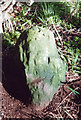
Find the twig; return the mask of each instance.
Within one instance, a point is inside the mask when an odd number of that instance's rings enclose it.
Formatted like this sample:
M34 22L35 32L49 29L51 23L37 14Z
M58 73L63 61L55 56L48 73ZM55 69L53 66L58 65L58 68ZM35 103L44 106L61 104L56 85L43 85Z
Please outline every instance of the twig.
M46 78L45 76L43 79L39 78L35 79L33 82L29 83L29 85L38 84L40 82L45 80Z
M80 78L70 81L61 82L61 83L68 84L72 83L73 81L73 83L81 80L81 78Z
M81 38L81 33L80 32L78 33L71 32L70 34L75 35L73 36L77 36Z
M67 18L66 20L65 18L65 22L69 21L68 20L75 11L76 10L76 6L77 6L78 2L77 3L75 7L72 12L71 12Z
M80 107L81 106L81 102L80 104L73 103L77 106Z
M60 116L60 118L63 118L59 110L57 110L57 111Z
M61 36L60 37L59 33L56 28L54 24L53 25L53 20L52 22L53 28L54 28L60 40L62 46L63 48L63 44Z
M62 101L57 107L56 110L62 105L62 103L74 92L70 92ZM80 87L78 87L73 90L76 90Z
M64 112L72 119L73 119L72 115L66 110L63 109Z
M35 8L34 17L36 15L37 7Z
M28 23L28 22L28 21L23 24L21 25L24 26Z
M12 4L12 2L10 2L8 6L7 5L3 11L2 9L2 12L7 11ZM3 5L3 7L4 7L4 6Z

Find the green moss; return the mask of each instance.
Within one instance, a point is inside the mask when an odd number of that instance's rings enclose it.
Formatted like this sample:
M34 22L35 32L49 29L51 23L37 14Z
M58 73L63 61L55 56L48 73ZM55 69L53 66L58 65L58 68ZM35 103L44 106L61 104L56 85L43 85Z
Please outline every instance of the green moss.
M38 105L42 105L40 104L45 103L47 105L52 98L54 94L59 87L61 83L59 82L65 80L65 65L61 59L60 58L58 54L54 37L53 33L47 28L39 27L37 26L32 28L27 31L27 41L22 42L23 44L19 46L20 50L20 58L23 63L25 67L25 73L27 77L27 82L29 85L30 90L33 96L33 100L34 104ZM36 82L33 84L31 84L31 83L36 80L40 81L41 82ZM27 48L25 47L24 49L24 44L27 44ZM41 80L42 79L44 80Z

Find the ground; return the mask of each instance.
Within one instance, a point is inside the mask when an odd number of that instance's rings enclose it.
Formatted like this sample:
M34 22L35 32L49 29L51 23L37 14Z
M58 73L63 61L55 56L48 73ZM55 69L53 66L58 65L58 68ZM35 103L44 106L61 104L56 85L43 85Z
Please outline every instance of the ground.
M73 118L71 119L79 118L80 120L81 116L81 80L79 76L71 74L72 73L68 73L68 76L66 80L66 82L68 78L68 82L63 83L63 84L54 95L53 99L52 100L48 106L44 109L40 111L36 111L35 108L35 106L31 104L27 104L27 105L19 100L19 99L12 96L6 91L1 82L0 81L0 86L1 90L0 95L2 94L1 100L2 104L2 107L0 107L1 114L1 118L26 118L41 120L44 118L45 119L63 118ZM68 89L68 87L73 88L71 89L75 90L74 92ZM78 93L75 92L78 91Z

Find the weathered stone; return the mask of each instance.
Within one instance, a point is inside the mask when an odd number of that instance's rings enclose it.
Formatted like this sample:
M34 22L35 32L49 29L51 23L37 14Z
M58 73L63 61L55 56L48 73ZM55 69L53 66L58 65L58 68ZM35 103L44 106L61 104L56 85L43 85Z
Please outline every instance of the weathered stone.
M25 67L25 71L27 78L27 83L32 94L33 98L33 102L35 105L44 107L49 104L49 103L52 99L54 94L57 90L61 84L60 82L65 80L65 65L59 56L56 46L56 45L53 33L47 28L39 27L37 26L32 28L28 30L27 31L27 40L24 40L20 43L19 48L20 54L20 58L23 63Z

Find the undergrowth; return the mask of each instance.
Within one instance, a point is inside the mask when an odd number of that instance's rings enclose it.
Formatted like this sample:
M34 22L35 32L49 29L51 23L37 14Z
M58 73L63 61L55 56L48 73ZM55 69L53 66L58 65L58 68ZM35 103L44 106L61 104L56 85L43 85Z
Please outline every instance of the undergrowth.
M7 48L7 47L11 45L15 45L20 35L24 30L36 25L41 25L39 26L47 27L53 31L57 45L58 51L60 55L61 58L66 62L68 69L81 75L81 68L80 64L81 60L80 61L81 53L81 27L80 29L81 21L81 2L76 2L78 3L72 2L74 3L60 2L52 2L54 3L48 2L50 3L42 2L44 3L40 2L41 3L37 2L39 3L34 3L30 6L26 6L28 5L25 3L20 6L21 7L15 6L14 9L14 18L13 16L11 20L14 28L14 30L12 31L7 30L9 29L5 29L4 35L3 38L3 50ZM54 25L55 27L52 26Z

